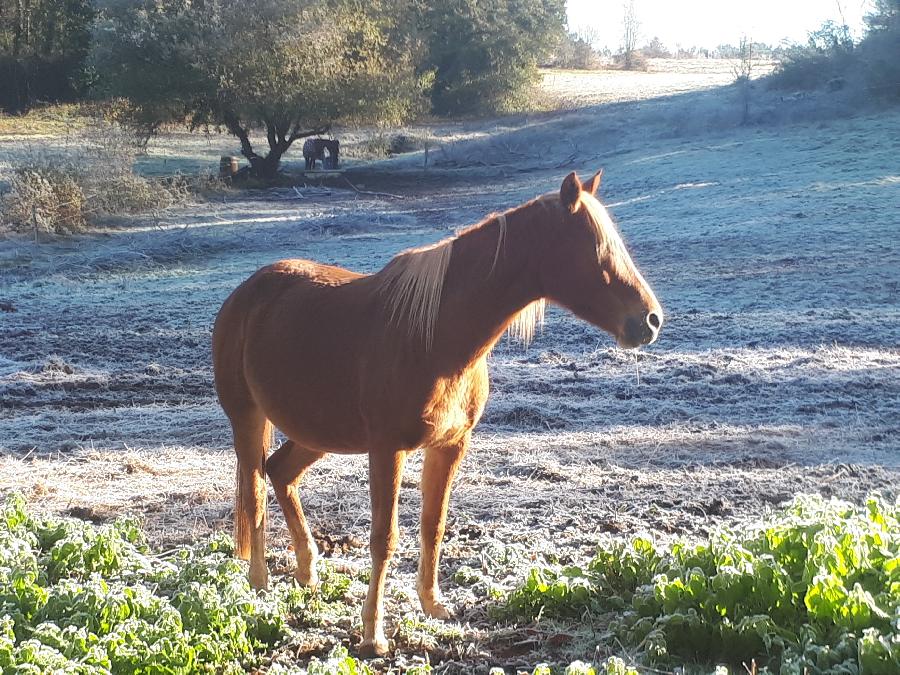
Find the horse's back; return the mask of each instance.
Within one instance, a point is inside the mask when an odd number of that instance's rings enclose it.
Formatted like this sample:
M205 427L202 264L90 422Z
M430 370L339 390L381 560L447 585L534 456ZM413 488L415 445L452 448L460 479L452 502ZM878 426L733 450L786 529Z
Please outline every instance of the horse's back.
M342 268L306 260L294 259L280 261L260 269L236 288L224 303L217 316L213 331L213 361L216 389L225 412L232 415L229 409L245 405L259 398L254 393L254 380L271 378L271 372L295 369L301 363L306 366L303 354L313 355L324 350L329 340L331 350L336 346L332 337L346 335L345 320L359 314L360 293L348 292L347 285L365 276Z
M213 332L213 356L223 348L222 340L232 340L235 334L244 335L243 330L235 330L252 318L258 320L260 314L267 315L276 310L280 304L292 301L302 303L305 298L312 300L323 291L340 287L365 275L342 268L300 259L288 259L261 268L237 287L225 301L217 316Z

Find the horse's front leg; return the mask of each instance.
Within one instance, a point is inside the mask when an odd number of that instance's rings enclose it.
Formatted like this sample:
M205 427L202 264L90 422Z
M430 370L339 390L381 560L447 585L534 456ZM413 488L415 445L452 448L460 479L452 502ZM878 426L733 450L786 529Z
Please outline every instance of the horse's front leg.
M371 452L369 459L370 493L372 513L372 522L370 536L370 546L372 565L369 589L362 609L363 635L360 651L363 655L384 656L388 651L388 645L384 632L383 596L388 565L396 549L399 533L398 529L397 508L399 492L406 455L405 451Z
M420 534L421 548L418 572L417 589L423 612L428 616L443 619L452 618L452 611L440 601L440 595L438 585L438 566L442 541L444 537L446 518L452 482L468 446L469 433L456 445L431 448L426 449L422 476L420 487L422 494L422 509Z

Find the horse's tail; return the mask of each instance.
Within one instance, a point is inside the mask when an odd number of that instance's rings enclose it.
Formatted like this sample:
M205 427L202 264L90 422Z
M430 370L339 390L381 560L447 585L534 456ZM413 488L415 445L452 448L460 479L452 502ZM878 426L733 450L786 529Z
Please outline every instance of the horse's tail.
M250 440L256 452L243 452L237 448L235 504L234 511L234 536L236 557L246 560L250 559L251 537L254 528L248 508L252 503L262 504L262 509L259 515L264 533L266 528L266 498L265 465L267 451L274 441L274 426L266 419L259 437ZM243 471L252 471L253 466L246 466L250 456L254 456L254 463L259 461L258 474L261 478L249 482L245 473L242 480Z

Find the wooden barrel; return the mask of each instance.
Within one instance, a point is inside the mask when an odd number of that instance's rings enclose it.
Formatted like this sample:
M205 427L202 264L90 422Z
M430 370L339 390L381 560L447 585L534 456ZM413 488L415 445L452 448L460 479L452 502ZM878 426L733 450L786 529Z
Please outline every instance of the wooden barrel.
M229 178L234 176L238 170L238 158L233 156L221 156L220 161L219 176L222 178Z

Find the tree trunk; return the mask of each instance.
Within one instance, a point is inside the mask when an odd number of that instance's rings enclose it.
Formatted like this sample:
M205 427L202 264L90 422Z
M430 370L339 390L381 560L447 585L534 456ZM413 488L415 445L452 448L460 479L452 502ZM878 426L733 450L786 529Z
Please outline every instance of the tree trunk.
M252 171L256 177L266 180L272 180L276 177L284 151L277 148L271 149L265 157L256 156L256 160L250 160Z
M239 139L241 146L241 153L250 163L250 175L263 180L273 180L276 176L279 169L282 156L286 153L296 140L311 135L325 133L329 127L325 126L301 132L296 126L289 132L283 128L279 129L275 123L267 123L266 133L269 150L265 156L259 155L253 148L250 138L249 129L243 127L237 117L230 113L224 113L223 119L228 130Z

